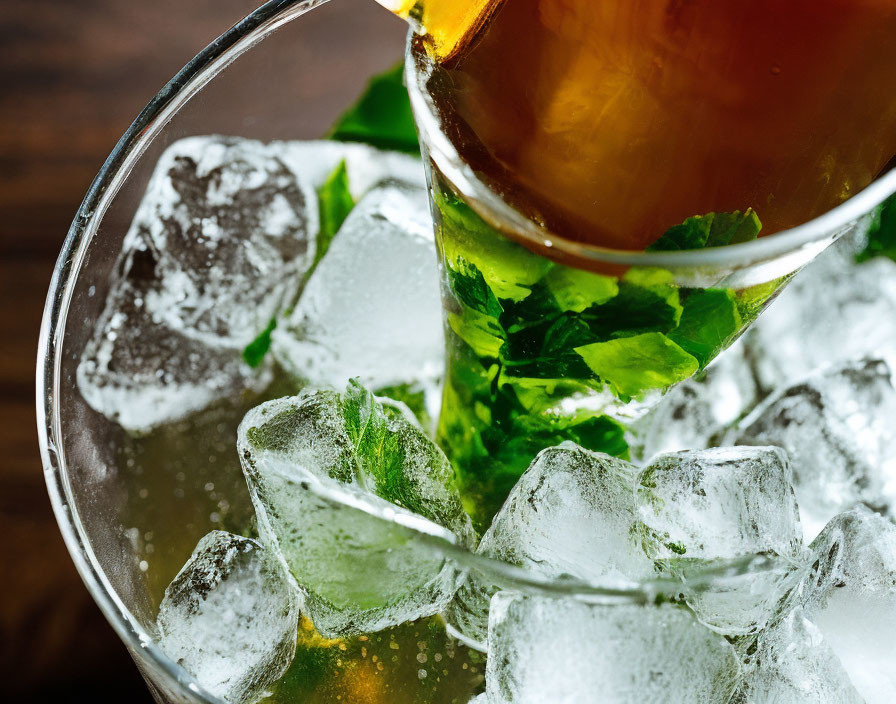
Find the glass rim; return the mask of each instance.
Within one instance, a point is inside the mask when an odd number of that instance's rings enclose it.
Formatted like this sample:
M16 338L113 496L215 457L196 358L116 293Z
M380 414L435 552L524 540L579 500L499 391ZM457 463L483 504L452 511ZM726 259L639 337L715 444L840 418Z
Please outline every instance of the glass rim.
M329 0L269 0L205 47L175 75L145 107L115 145L90 186L70 226L54 268L44 308L38 344L36 371L36 413L39 447L50 500L62 537L86 588L120 639L140 664L151 665L155 684L162 683L177 691L182 700L203 704L225 704L203 688L192 675L166 655L113 588L94 552L74 500L63 438L65 431L60 404L62 383L61 372L67 319L76 286L89 249L110 206L146 149L176 114L218 74L239 57L275 31ZM421 539L463 566L498 574L511 583L549 595L644 604L652 602L657 594L682 585L679 579L664 577L638 582L608 581L603 585L544 578L532 572L489 557L479 555L449 539L438 530L415 530ZM765 569L762 556L746 556L701 572L698 580ZM331 498L346 506L351 504L336 492ZM889 181L896 191L896 172ZM420 96L411 91L412 99L419 102Z
M662 251L651 252L608 248L566 239L537 224L512 206L484 182L470 166L465 163L441 128L440 112L425 86L435 65L420 36L411 32L408 37L404 75L421 143L436 166L481 217L511 238L532 245L542 252L553 251L574 261L615 266L660 267L670 269L699 269L705 267L737 269L785 255L804 247L835 239L852 224L870 213L896 191L896 168L892 168L876 178L867 186L840 204L804 223L746 242L696 250Z

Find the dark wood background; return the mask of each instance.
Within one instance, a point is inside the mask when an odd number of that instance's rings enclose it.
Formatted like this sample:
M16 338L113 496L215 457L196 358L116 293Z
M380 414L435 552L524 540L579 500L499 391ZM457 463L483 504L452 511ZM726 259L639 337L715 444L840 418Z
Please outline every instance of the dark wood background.
M115 142L146 102L196 51L259 4L259 0L1 0L0 5L0 307L0 683L0 692L27 702L149 702L149 698L133 664L85 590L64 547L50 508L38 455L34 414L34 368L41 311L56 256L83 194Z

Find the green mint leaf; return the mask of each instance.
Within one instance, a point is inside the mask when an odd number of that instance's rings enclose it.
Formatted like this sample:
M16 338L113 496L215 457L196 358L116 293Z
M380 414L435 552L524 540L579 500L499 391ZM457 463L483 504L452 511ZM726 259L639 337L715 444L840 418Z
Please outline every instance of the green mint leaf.
M665 388L688 378L696 372L699 366L698 361L674 342L661 333L653 332L593 344L575 349L595 374L612 387L616 394L623 397L637 398L647 391Z
M504 374L514 377L531 377L535 379L588 379L592 374L579 355L572 350L576 347L598 341L586 324L573 315L565 315L553 320L547 319L538 325L507 333L507 342L501 351L501 357L504 361Z
M640 285L624 279L619 284L619 291L617 295L604 304L585 310L580 316L587 324L597 339L604 340L652 332L667 333L678 325L683 310L679 300L678 290L670 284L658 284Z
M440 448L396 408L387 406L355 380L351 380L343 396L342 411L347 434L353 446L359 469L358 480L365 489L392 503L425 517L450 529L466 544L473 538L468 516L462 508L453 486L453 469Z
M355 205L355 202L349 190L349 183L345 160L342 160L319 189L317 193L319 206L320 222L316 248L315 261L312 268L321 260L328 250L332 240Z
M735 211L731 213L710 213L689 218L679 225L671 227L655 242L647 247L647 251L672 251L700 249L744 242L754 239L758 236L762 226L760 220L751 207L744 211Z
M387 414L383 407L372 394L355 380L351 380L344 395L343 414L347 433L355 449L355 453L363 470L360 479L372 478L376 486L365 488L372 489L380 496L394 503L398 503L390 494L390 489L400 485L405 456L405 450L398 433L392 431L391 424L393 420L392 414Z
M592 306L601 304L606 302L618 294L618 281L614 278L568 267L554 267L543 280L552 294L555 301L562 311L581 312Z
M880 205L875 212L867 234L868 240L866 246L857 256L857 261L862 262L878 256L886 256L896 261L896 196L891 196Z
M705 367L721 350L725 348L742 327L742 320L733 291L724 289L698 289L689 293L685 301L682 315L678 327L669 334L669 338L698 360L701 368Z
M450 312L447 317L449 325L456 334L469 345L479 357L497 358L505 341L505 333L499 321L503 311L503 307L478 268L460 257L453 265L447 268L449 286L457 299L464 307L460 313Z
M405 384L397 385L379 388L374 392L377 397L384 397L404 404L411 412L424 429L431 428L433 424L433 420L426 405L426 395L424 390L417 385Z
M360 142L387 149L419 155L420 150L408 93L403 83L404 62L372 78L360 99L340 117L329 133L327 138L338 141Z
M540 280L554 264L546 258L536 255L521 245L498 233L489 225L468 205L452 194L434 188L433 197L436 205L437 225L451 235L441 238L445 258L450 265L462 258L473 265L481 272L489 286L499 298L518 301L530 295L532 286Z
M737 292L737 304L742 321L747 324L755 320L785 283L789 281L795 274L791 273L765 283L755 285Z
M273 318L265 329L253 340L245 347L242 353L243 360L251 367L255 368L259 367L270 348L272 342L271 337L272 333L277 325L276 318Z
M468 308L497 320L503 314L503 308L497 297L486 281L481 271L474 265L462 258L458 258L452 267L448 268L449 285L452 291L459 301Z
M448 324L451 328L474 352L477 356L482 358L497 359L505 343L503 331L493 318L473 310L466 310L461 313L449 313L447 317Z

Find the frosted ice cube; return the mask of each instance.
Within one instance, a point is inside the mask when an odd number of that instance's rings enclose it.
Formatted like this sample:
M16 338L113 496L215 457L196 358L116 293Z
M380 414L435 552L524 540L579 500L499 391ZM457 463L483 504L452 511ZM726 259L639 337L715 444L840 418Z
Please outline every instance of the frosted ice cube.
M781 565L723 580L705 590L687 590L687 602L703 622L722 633L736 635L754 632L765 625L795 579L795 567L804 554L797 507L790 481L791 473L786 454L777 447L728 447L658 455L643 471L639 479L641 484L652 488L651 493L643 492L640 515L657 560L663 561L673 573L697 561L730 559L752 555L769 555L783 558Z
M638 471L628 462L602 453L592 452L568 442L541 452L517 483L481 540L478 552L536 571L546 577L573 576L587 581L636 580L652 576L654 572L652 562L632 539L632 530L637 521Z
M152 253L138 240L131 240L135 247L127 252L121 264L120 279L114 284L96 328L82 353L77 372L78 388L89 405L132 433L144 433L163 423L181 419L221 398L232 396L247 388L260 391L270 380L269 368L253 370L242 360L240 348L195 339L169 327L150 310L147 301L160 285L156 273L157 262Z
M639 483L652 488L652 499L642 502L640 509L641 520L662 539L657 558L698 557L702 559L727 558L751 554L772 553L788 558L799 558L803 550L796 502L790 483L791 472L786 453L778 447L725 447L661 454L641 471Z
M238 432L238 447L263 536L278 548L306 596L305 608L319 632L330 636L373 631L440 612L457 589L459 577L454 565L425 536L471 545L476 537L452 484L452 469L439 448L399 412L380 403L354 383L344 395L321 389L263 404L246 415Z
M797 607L789 612L783 619L760 634L741 700L746 704L863 704L864 700L856 691L842 665L818 629L806 616L802 608Z
M489 624L486 687L489 704L598 704L666 704L728 702L740 680L740 667L734 649L725 639L698 623L687 609L671 606L600 605L583 603L571 598L554 599L499 592L493 597Z
M654 576L654 564L635 537L638 523L638 470L628 462L605 454L588 451L570 442L541 451L517 483L481 540L477 552L530 570L549 578L572 577L591 582L607 583L613 581L631 582ZM500 587L488 583L478 572L472 572L447 611L448 620L465 638L478 643L484 642L488 611L488 598Z
M760 382L766 391L774 391L824 366L840 363L870 354L892 358L896 353L896 264L883 256L858 265L854 262L852 241L846 241L832 246L796 276L744 336Z
M882 704L896 701L896 565L896 525L862 506L839 515L830 522L811 545L815 560L812 571L804 587L804 608L844 667L856 689L868 704Z
M314 257L318 223L317 196L306 180L287 168L272 148L258 141L232 137L206 136L186 138L172 144L161 156L127 236L126 248L137 239L145 242L155 256L160 286L147 293L146 304L155 317L185 335L209 343L244 346L253 340L291 300Z
M228 702L251 702L263 696L266 688L279 678L288 667L295 652L299 612L294 588L279 562L255 541L220 531L212 531L201 540L189 560L165 591L157 622L162 650L194 676L205 689Z
M866 359L815 373L803 382L783 390L766 400L742 423L738 439L740 443L777 445L786 449L792 460L795 490L806 537L812 539L829 520L842 511L861 504L891 515L896 508L896 414L896 394L890 368L883 360Z
M410 186L425 187L426 183L422 160L409 155L378 149L364 144L319 140L315 141L294 141L272 142L270 147L287 167L306 180L315 188L322 186L341 162L345 160L350 192L357 202L370 190L384 181L396 181Z
M647 459L662 452L705 448L731 424L737 420L759 400L758 389L742 342L738 341L714 360L702 375L680 384L667 393L657 407L636 423L634 429L639 447L636 448L640 456Z
M433 383L441 373L443 362L443 339L437 265L432 226L425 189L388 185L372 190L351 212L310 279L291 317L274 332L272 349L278 361L289 372L311 384L340 387L356 376L367 386L374 389L414 382Z

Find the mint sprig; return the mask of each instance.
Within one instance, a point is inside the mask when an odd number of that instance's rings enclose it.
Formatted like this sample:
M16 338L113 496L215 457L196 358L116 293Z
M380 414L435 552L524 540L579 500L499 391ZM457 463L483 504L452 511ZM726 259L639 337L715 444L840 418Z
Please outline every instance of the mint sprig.
M340 117L327 136L331 140L366 143L379 148L419 155L420 150L408 93L403 83L404 62L402 62L387 71L372 78L359 100Z

